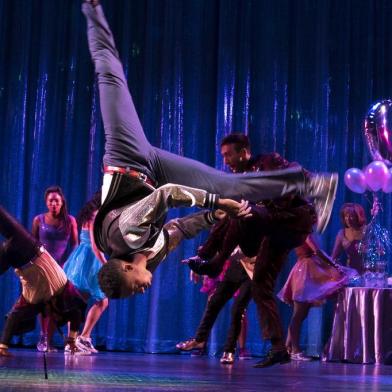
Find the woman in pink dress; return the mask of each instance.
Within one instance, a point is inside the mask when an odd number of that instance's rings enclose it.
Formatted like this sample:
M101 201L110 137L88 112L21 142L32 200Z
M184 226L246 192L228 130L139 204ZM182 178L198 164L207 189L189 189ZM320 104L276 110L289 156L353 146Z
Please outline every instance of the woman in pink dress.
M311 358L304 355L300 348L299 342L301 326L312 306L321 306L328 298L342 287L346 285L351 277L356 275L355 271L338 265L324 252L318 246L315 242L312 236L308 236L304 244L295 249L298 258L297 262L292 269L286 282L282 290L278 293L278 297L284 302L293 306L293 313L288 330L286 344L287 348L291 355L291 359L301 361L311 360Z
M332 259L335 260L339 258L344 252L347 257L346 265L357 270L359 274L363 274L363 267L362 256L359 252L359 245L364 235L366 228L366 217L364 209L360 204L352 203L345 203L341 208L340 212L341 222L343 227L337 234L334 247L332 253Z

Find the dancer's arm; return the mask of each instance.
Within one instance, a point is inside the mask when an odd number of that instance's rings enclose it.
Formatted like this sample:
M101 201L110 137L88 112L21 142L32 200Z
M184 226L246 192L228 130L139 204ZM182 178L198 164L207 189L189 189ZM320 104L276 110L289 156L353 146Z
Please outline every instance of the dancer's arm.
M328 255L321 249L315 241L312 236L308 236L305 241L308 246L312 249L314 253L319 259L328 264L334 267L340 271L341 271L340 265L337 263Z
M39 216L35 216L32 223L32 233L33 237L39 240Z
M344 233L344 229L343 229L339 231L336 237L335 242L332 253L331 258L336 261L340 256L343 253L344 249L342 244Z
M98 248L95 242L94 233L94 220L91 220L89 223L89 235L91 243L92 250L97 259L103 264L105 264L107 261L104 255Z
M176 184L167 184L155 190L155 191L143 199L132 205L121 213L119 220L119 227L124 239L130 247L134 247L137 242L141 247L151 230L152 225L164 218L169 208L180 207L189 207L196 206L200 208L217 209L221 209L232 215L239 216L247 216L249 210L246 206L246 202L240 203L230 199L221 199L218 195L209 193L203 190L183 186Z
M175 249L183 239L190 239L195 237L202 231L206 229L210 229L213 224L217 222L216 218L213 212L200 211L194 214L189 215L185 217L171 220L163 226L166 231L167 231L169 239L168 248L169 252ZM218 215L222 216L221 213L218 212Z
M71 250L73 250L77 247L79 242L78 239L78 232L77 223L74 217L72 216L70 216L71 226L71 236L70 238Z

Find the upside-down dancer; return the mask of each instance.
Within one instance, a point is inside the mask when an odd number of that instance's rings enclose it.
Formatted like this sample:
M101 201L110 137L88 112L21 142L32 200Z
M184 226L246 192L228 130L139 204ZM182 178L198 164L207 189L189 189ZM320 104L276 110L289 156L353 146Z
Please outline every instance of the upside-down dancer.
M329 218L337 185L337 175L314 175L308 180L300 167L271 172L241 174L237 175L220 172L199 162L176 155L154 147L147 140L135 109L111 32L98 0L89 0L82 5L87 21L88 42L98 80L100 103L105 132L105 143L103 193L103 204L97 215L94 226L96 243L110 258L100 271L100 286L109 298L125 297L142 291L151 284L151 272L166 254L167 240L162 229L168 208L195 205L212 209L221 208L233 214L248 215L247 207L231 199L256 201L280 197L288 193L299 192L314 197L319 213L319 228L323 230Z

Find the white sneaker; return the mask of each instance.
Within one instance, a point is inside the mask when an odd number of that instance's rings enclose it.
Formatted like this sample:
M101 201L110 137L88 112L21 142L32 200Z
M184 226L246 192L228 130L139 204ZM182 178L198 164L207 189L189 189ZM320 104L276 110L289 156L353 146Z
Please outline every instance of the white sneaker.
M312 358L307 356L302 352L298 352L300 353L291 353L290 356L291 360L298 361L312 361Z
M98 353L98 350L93 346L91 338L87 338L80 336L79 335L76 339L76 346L81 349L84 350L86 350L92 353Z
M64 355L75 355L79 356L84 355L91 355L91 353L89 350L80 348L75 344L71 349L71 345L67 343L64 349Z
M41 333L40 338L36 346L38 351L41 352L47 352L48 350L48 341L47 336L46 334L42 334Z

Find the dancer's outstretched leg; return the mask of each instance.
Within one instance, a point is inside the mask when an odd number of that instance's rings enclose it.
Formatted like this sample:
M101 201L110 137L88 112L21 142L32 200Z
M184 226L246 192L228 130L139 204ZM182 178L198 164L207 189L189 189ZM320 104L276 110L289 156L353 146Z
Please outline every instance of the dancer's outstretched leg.
M104 123L106 140L104 161L106 165L132 168L146 175L159 186L169 182L202 189L212 193L219 194L224 197L238 199L242 198L252 201L275 198L293 192L310 193L317 197L322 197L323 205L327 204L329 208L319 207L324 217L328 217L332 206L338 178L332 177L318 179L316 184L312 179L308 183L300 167L280 171L251 173L236 175L220 172L199 162L189 159L152 147L145 136L128 89L124 72L115 47L113 38L101 7L85 3L82 9L87 18L89 47L94 62L99 84L101 109ZM99 2L90 0L90 3L96 4ZM325 204L325 198L330 201Z

